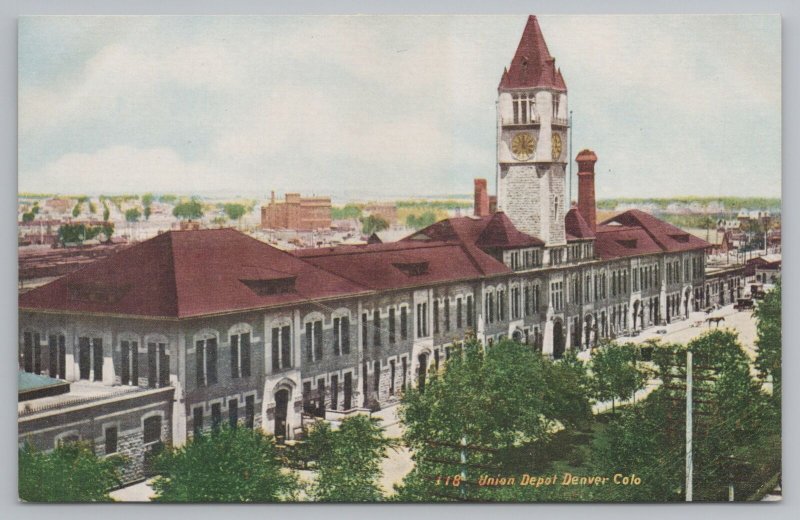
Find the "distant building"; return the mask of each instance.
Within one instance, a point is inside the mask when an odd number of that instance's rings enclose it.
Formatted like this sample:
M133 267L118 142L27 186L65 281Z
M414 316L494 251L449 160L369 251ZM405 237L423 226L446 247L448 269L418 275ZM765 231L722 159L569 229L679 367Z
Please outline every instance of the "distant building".
M273 191L269 204L261 207L261 229L291 229L303 231L308 231L322 229L329 229L331 225L331 197L302 197L297 193L286 193L284 202L276 202Z
M371 203L364 207L364 211L367 215L378 216L384 219L391 225L395 225L397 222L397 209L394 203Z
M748 277L754 277L758 282L767 283L775 283L781 278L782 254L772 254L764 255L748 260L746 266L746 273Z
M50 212L63 214L68 212L73 206L72 200L65 198L54 198L47 200L44 204L45 206Z

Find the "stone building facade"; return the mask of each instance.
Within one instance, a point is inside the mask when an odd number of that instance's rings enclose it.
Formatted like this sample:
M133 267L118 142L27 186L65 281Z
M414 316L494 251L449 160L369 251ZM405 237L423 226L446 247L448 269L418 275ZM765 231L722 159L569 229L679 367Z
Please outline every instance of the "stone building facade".
M262 206L261 211L261 228L266 229L289 229L301 231L308 231L329 229L331 225L331 197L303 197L297 193L286 193L284 202L277 202L273 191L268 205Z

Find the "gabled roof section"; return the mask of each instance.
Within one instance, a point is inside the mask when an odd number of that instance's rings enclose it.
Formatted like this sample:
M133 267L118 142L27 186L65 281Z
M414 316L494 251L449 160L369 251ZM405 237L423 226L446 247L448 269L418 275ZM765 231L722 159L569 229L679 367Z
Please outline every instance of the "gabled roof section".
M289 254L232 229L217 229L168 232L88 265L53 282L23 294L19 298L20 308L155 317L181 318L256 308L365 292L363 287L316 267Z
M571 208L567 213L565 217L565 230L568 237L579 239L588 239L595 238L595 233L589 226L577 208Z
M709 248L711 244L679 228L661 220L643 211L636 209L632 209L615 216L603 223L605 224L615 222L624 226L637 227L643 229L658 246L665 252L675 252Z
M474 244L483 249L506 249L526 247L544 246L544 241L519 231L516 228L504 212L497 212L492 215L490 219Z
M532 88L541 87L565 91L566 87L563 77L560 72L555 66L555 59L551 56L536 17L531 15L528 20L517 49L510 66L503 74L498 89Z
M456 241L442 241L438 240L414 242L406 239L400 242L377 244L296 250L294 254L305 261L347 280L373 290L397 289L435 283L479 278L483 276L510 272L508 267L475 247L471 248Z
M598 225L594 249L597 257L603 260L659 253L663 250L654 242L644 230L640 228L617 225Z

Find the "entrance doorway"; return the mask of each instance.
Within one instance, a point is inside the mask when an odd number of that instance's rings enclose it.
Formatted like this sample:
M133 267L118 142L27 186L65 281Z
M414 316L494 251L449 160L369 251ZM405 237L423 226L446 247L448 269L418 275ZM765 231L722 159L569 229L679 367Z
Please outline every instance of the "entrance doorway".
M427 354L420 354L418 358L419 363L418 374L418 388L420 393L424 393L426 379L427 369Z
M277 442L283 443L287 437L287 422L288 412L289 392L286 388L275 392L275 420L274 431Z
M563 330L563 326L560 320L554 322L553 343L553 355L554 359L558 359L562 358L565 350L565 340Z

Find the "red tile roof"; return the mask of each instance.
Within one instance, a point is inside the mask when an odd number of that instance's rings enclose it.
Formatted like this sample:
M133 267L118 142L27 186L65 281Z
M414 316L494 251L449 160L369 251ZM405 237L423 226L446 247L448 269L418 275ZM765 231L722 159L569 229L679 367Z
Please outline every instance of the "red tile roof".
M565 217L565 230L568 238L581 239L595 238L595 233L589 226L577 208L571 208L567 213Z
M79 312L179 318L269 306L364 292L364 288L232 229L171 231L88 265L53 282L19 296L20 309L41 309ZM294 281L295 291L276 294L260 293L251 287L282 280Z
M562 74L555 66L555 60L550 54L543 36L541 29L535 16L529 17L510 67L504 71L498 89L530 88L541 87L565 91L566 87Z
M505 214L504 212L495 212L491 217L475 243L479 247L483 249L502 249L526 247L544 246L544 241L519 231Z
M711 245L705 241L690 234L647 213L640 210L632 209L617 215L605 221L598 226L595 249L600 259L607 259L663 252L676 252L694 250L703 250Z
M336 275L369 289L380 290L417 286L441 282L474 279L489 275L507 273L511 270L500 262L479 250L457 242L437 241L414 242L404 241L381 244L298 250L294 252L298 257Z

